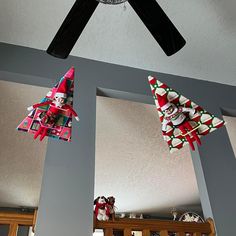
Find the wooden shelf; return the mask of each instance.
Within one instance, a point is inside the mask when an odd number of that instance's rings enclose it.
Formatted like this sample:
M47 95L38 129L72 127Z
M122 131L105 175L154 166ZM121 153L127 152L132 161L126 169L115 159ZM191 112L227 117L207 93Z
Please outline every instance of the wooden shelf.
M187 222L173 221L161 220L139 219L133 219L126 218L122 219L118 219L106 221L102 221L94 220L94 229L102 229L106 232L108 228L110 233L106 233L106 236L112 236L112 232L111 229L116 230L121 230L124 232L124 236L129 236L131 231L131 230L136 231L142 231L144 236L149 236L151 231L160 232L160 236L168 236L168 232L176 232L178 236L184 236L186 232L191 233L198 236L204 234L214 236L215 234L213 221L209 219L204 223Z

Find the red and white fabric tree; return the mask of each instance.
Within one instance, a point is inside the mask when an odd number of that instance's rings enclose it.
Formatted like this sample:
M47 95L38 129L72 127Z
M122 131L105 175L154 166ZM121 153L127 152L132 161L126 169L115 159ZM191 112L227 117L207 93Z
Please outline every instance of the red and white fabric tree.
M201 145L200 137L209 133L224 125L224 121L220 119L209 113L205 110L190 100L180 94L176 91L166 85L150 75L148 78L151 89L162 125L162 133L165 141L167 141L169 148L171 153L181 148L188 143L193 151L195 146L192 144L196 141L198 145Z
M70 69L51 90L47 93L46 97L43 98L40 103L35 104L27 108L27 110L31 111L27 117L23 120L17 128L18 130L33 133L35 139L40 135L40 141L42 141L46 135L47 136L66 141L71 141L71 134L72 114L78 122L79 118L77 114L73 109L73 100L74 78L74 69L72 66Z

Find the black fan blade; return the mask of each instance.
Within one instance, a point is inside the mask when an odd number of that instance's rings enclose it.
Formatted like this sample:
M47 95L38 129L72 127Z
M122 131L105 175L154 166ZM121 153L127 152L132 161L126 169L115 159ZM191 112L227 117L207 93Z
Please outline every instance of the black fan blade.
M47 50L47 53L53 56L61 58L67 58L72 49L79 37L90 18L95 10L99 2L95 0L77 0L74 4L61 26L50 45Z
M157 0L129 0L130 4L151 33L166 54L168 56L172 55L182 48L186 42L165 13L156 1Z

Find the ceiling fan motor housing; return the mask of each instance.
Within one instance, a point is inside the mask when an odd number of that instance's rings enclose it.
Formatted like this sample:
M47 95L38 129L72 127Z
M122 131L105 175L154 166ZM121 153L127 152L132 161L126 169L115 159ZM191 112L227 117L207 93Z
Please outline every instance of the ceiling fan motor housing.
M126 2L128 0L96 0L101 3L108 4L112 5L119 4Z

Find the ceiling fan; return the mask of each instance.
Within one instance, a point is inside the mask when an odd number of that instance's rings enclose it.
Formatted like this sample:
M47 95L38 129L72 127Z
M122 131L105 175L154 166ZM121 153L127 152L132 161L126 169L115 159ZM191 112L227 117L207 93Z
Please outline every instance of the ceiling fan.
M74 4L58 31L48 48L47 53L53 56L60 58L67 58L76 42L96 8L100 1L101 3L114 4L118 4L127 1L127 0L76 0ZM166 54L167 56L171 56L179 50L184 46L186 42L162 9L156 1L157 0L128 0L129 4L130 4L140 18L158 43Z

